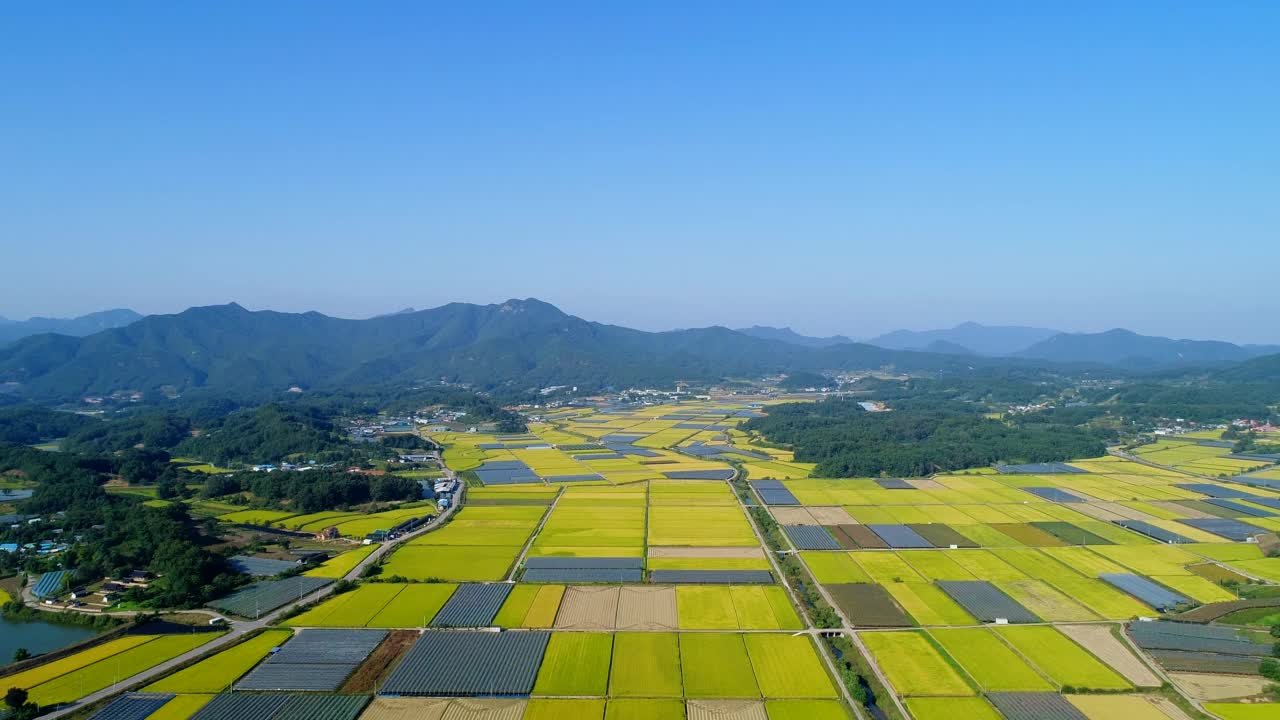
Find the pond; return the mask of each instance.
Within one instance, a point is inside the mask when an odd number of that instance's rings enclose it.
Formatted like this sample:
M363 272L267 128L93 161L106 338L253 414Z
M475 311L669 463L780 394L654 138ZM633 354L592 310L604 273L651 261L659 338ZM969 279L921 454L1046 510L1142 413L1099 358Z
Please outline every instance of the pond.
M49 652L85 640L98 634L98 630L85 626L58 624L38 620L30 621L14 621L0 616L0 665L10 664L14 652L19 648L27 648L33 655Z

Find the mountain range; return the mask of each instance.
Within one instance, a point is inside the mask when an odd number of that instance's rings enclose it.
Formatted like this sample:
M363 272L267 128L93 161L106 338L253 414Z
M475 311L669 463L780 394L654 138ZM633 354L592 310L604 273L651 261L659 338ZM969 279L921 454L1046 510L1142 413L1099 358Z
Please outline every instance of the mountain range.
M121 390L196 389L239 391L450 380L486 388L526 388L570 384L588 387L659 385L680 380L713 380L773 373L890 367L905 371L966 370L974 366L974 358L892 350L854 343L815 348L755 337L719 327L653 333L582 320L536 299L489 305L451 304L432 309L357 320L333 318L316 312L298 314L248 310L236 304L192 308L178 314L149 316L127 326L81 338L50 334L28 337L0 350L0 383L8 383L9 392L36 399L62 399ZM983 359L987 365L1011 362Z
M313 312L299 314L248 310L236 304L192 308L173 315L154 315L85 335L44 333L19 339L0 349L0 388L7 394L42 400L61 400L122 390L188 391L198 389L241 392L440 381L469 384L480 388L522 390L552 385L575 385L588 388L666 385L677 380L706 381L784 373L872 370L969 372L975 369L1085 365L1138 370L1224 366L1280 352L1280 348L1142 336L1123 329L1091 334L1057 333L1011 352L1015 339L1023 341L1050 331L1035 328L985 327L970 322L947 331L891 333L875 341L922 346L910 349L880 347L841 336L810 338L786 328L753 327L738 331L720 327L648 332L583 320L535 298L490 305L455 303L427 310L407 310L363 320L340 319ZM94 323L122 323L135 313L112 311L70 321L75 332L89 332ZM1239 373L1262 379L1274 374L1280 360L1263 358ZM989 356L995 349L1008 352L1006 357Z
M826 337L810 337L797 333L789 327L782 328L756 325L746 328L738 328L737 332L761 339L774 340L791 344L815 348L823 348L843 344L854 344L854 339L841 335Z
M867 340L869 344L891 349L910 350L921 350L936 347L935 343L945 343L944 347L959 347L977 355L998 356L1009 356L1057 335L1060 331L1044 328L1017 326L987 326L972 322L966 322L952 328L922 331L898 330Z
M927 353L1028 359L1053 363L1095 365L1134 370L1151 370L1183 367L1218 366L1280 353L1280 345L1238 345L1221 341L1183 340L1141 335L1125 329L1115 329L1097 333L1067 333L1044 328L1016 326L988 326L967 322L952 328L926 331L899 330L867 340L867 344L894 350L913 350ZM764 330L767 337L807 347L826 347L837 341L854 342L842 336L831 338L811 338L783 329L757 327L742 331L757 334Z
M143 318L141 314L129 309L113 309L71 318L57 318L33 317L25 321L16 321L0 317L0 346L30 336L45 333L53 333L77 337L83 337L105 330L125 326Z

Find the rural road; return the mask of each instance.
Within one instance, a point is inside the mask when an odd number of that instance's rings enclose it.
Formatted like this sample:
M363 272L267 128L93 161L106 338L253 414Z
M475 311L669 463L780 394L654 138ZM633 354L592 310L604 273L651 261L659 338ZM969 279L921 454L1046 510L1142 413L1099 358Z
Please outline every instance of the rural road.
M193 650L173 658L83 697L71 704L40 717L50 719L68 716L84 707L108 698L124 690L158 678L190 662L236 643L247 635L267 627L296 607L316 602L331 594L333 588L331 584L254 620L230 621L228 633ZM355 566L343 579L350 580L358 579L367 567L378 561L398 545L437 528L447 521L461 507L465 492L464 485L460 482L452 498L450 508L429 523L411 532L386 542ZM452 479L456 479L451 472L447 475Z

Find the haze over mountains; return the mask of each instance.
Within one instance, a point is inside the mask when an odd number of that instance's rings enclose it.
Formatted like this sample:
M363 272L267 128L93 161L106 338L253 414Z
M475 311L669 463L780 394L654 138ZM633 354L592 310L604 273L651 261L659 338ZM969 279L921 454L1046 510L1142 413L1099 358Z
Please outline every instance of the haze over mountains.
M679 379L711 381L773 373L861 370L890 367L898 371L968 372L983 368L1048 367L1058 364L1106 366L1137 371L1176 368L1220 367L1280 352L1280 347L1147 337L1121 329L1087 335L1024 327L989 327L970 322L948 330L890 333L863 344L843 336L810 338L786 328L753 327L735 331L720 326L653 333L583 320L535 298L490 305L455 303L428 310L407 310L358 321L312 313L252 312L236 304L192 308L177 314L139 317L130 311L109 311L67 321L42 321L67 331L29 336L0 348L0 381L9 395L53 399L126 390L183 392L195 389L253 391L446 380L487 388L524 388L567 384L595 387L665 384ZM1272 373L1274 363L1258 362L1241 373Z
M113 309L71 318L57 318L33 317L24 321L16 321L0 317L0 346L28 336L45 333L53 333L78 337L86 336L108 329L125 326L142 318L141 314L129 309Z
M1209 366L1233 363L1280 352L1280 345L1238 345L1221 341L1183 340L1141 335L1128 330L1116 329L1098 333L1068 333L1045 328L1014 326L986 326L968 321L953 328L927 331L899 330L867 340L868 344L889 349L951 354L1032 359L1055 363L1091 364L1138 370L1188 366ZM807 346L825 347L835 343L836 338L810 338L795 333L789 329L754 328L750 331L769 330L774 338Z

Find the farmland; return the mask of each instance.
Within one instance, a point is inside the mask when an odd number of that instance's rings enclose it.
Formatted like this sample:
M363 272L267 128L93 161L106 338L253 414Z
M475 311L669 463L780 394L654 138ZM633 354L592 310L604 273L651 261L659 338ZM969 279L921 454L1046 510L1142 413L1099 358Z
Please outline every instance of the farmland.
M879 705L922 720L1002 718L999 710L1065 702L1091 720L1117 713L1138 720L1167 716L1140 690L1160 685L1150 663L1173 662L1167 647L1133 652L1122 639L1132 618L1158 616L1164 608L1151 595L1115 577L1134 578L1184 600L1171 609L1234 598L1221 579L1248 577L1280 582L1280 560L1187 520L1230 519L1261 534L1280 526L1280 491L1238 486L1108 457L1054 467L934 475L929 478L815 478L785 450L754 445L735 425L757 410L739 402L618 410L569 409L517 436L440 432L447 460L473 473L463 507L446 525L403 542L361 582L283 621L291 630L273 629L147 686L148 691L176 692L192 706L253 674L281 683L266 653L290 637L330 629L395 629L409 648L388 649L360 692L379 690L363 716L372 720L420 716L540 718L849 718L838 676L830 671L824 643L811 634L793 581L784 586L778 560L812 574L822 601L833 603L837 630L867 649L862 662L884 676ZM258 510L235 510L237 520L313 530L332 524L348 535L421 511L411 506L375 516L337 511L280 517ZM780 526L781 556L761 545L738 487ZM308 571L310 582L341 579L375 548L364 545ZM739 468L747 472L751 485L725 482ZM279 594L298 596L286 582ZM1186 540L1168 544L1165 532Z

